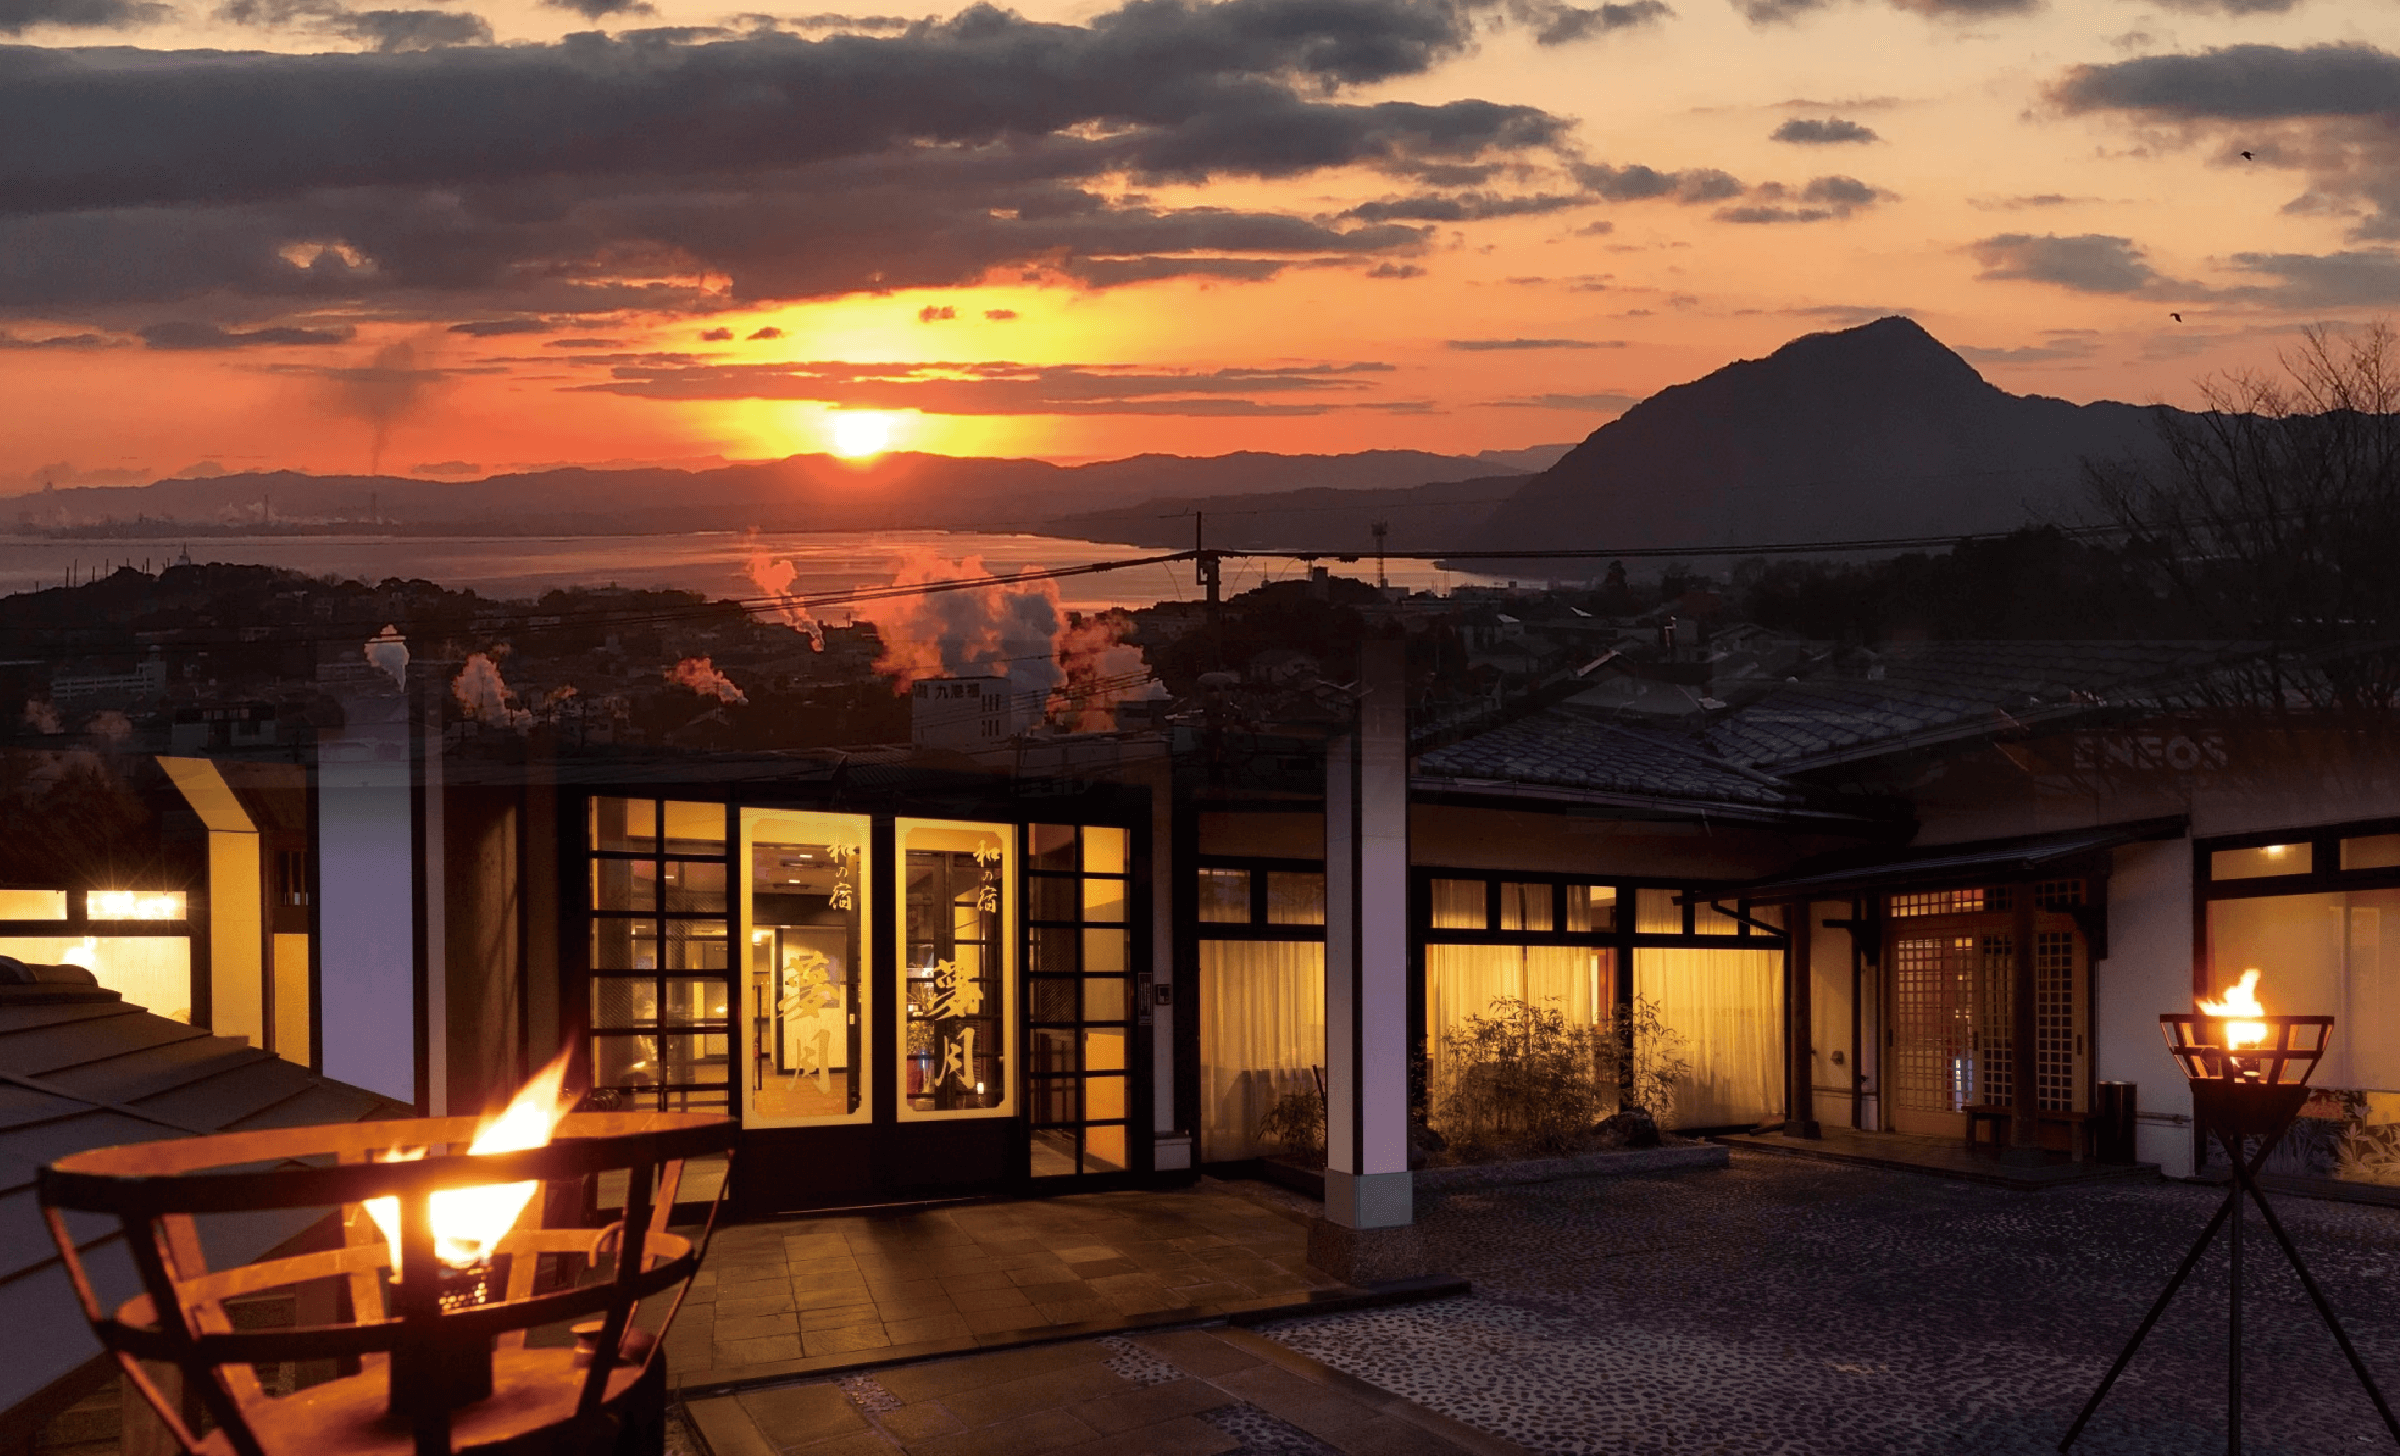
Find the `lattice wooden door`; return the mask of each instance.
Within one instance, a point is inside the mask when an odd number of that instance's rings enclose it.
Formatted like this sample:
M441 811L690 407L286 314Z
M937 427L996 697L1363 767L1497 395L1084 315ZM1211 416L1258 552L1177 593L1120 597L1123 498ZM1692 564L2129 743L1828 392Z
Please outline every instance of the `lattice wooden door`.
M1965 1107L1979 1103L2007 1101L2012 1094L2014 936L2002 930L1896 938L1892 945L1893 989L1888 1086L1895 1131L1963 1137Z

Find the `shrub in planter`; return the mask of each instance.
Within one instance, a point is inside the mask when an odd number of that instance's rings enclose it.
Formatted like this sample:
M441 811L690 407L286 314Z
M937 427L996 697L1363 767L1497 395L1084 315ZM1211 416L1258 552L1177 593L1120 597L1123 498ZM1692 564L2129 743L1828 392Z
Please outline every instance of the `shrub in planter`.
M1258 1140L1274 1145L1283 1160L1302 1167L1317 1168L1324 1166L1326 1146L1326 1104L1322 1068L1312 1068L1315 1083L1311 1089L1284 1094L1262 1117L1254 1130Z
M1661 1023L1658 1002L1636 997L1622 1015L1616 1015L1597 1029L1597 1073L1604 1086L1613 1090L1612 1102L1623 1108L1640 1110L1649 1115L1653 1130L1671 1121L1677 1086L1690 1072L1684 1035Z
M1502 997L1444 1037L1451 1074L1441 1096L1441 1125L1450 1143L1463 1154L1498 1151L1551 1155L1565 1152L1588 1129L1614 1089L1601 1081L1601 1040L1599 1029L1570 1023L1558 1008Z

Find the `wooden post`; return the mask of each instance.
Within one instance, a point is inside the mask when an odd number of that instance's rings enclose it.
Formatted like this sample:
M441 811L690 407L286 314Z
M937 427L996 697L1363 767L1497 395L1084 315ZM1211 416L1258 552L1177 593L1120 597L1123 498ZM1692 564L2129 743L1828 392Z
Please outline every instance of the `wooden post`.
M2039 1133L2036 1042L2035 919L2035 885L2030 879L2013 887L2011 1035L2012 1065L2012 1109L2010 1145L2005 1156L2011 1163L2036 1164L2042 1161Z
M1792 904L1786 914L1785 1001L1786 1005L1787 1087L1786 1137L1821 1139L1822 1129L1814 1114L1812 942L1813 904L1805 899Z

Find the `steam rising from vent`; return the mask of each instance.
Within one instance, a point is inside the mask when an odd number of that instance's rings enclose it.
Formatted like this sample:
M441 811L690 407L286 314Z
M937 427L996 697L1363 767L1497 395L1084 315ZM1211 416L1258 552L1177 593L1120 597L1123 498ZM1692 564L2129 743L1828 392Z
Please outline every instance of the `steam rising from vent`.
M1050 715L1071 732L1108 732L1116 727L1115 706L1122 701L1162 695L1165 688L1150 676L1141 649L1125 641L1133 624L1122 612L1109 612L1073 621L1058 633L1054 653L1065 682L1050 700Z
M410 653L404 638L392 624L387 624L377 635L366 643L363 650L366 660L374 667L390 676L397 687L404 690L406 685L406 669L410 659Z
M884 646L874 670L893 679L895 691L904 693L921 678L1007 676L1012 694L1046 703L1074 731L1106 731L1114 726L1113 704L1140 694L1132 676L1146 670L1138 649L1125 644L1126 621L1121 615L1096 617L1070 624L1062 613L1055 584L1047 580L897 598L879 610L876 622ZM914 548L896 561L894 585L907 586L971 579L990 574L979 556L952 561L928 549Z
M531 726L534 714L510 702L512 696L493 657L483 653L470 654L452 685L452 692L470 718L488 726L525 730Z
M22 716L23 723L41 735L56 735L64 732L64 726L54 705L46 700L29 700L25 704Z
M711 657L684 658L666 671L663 676L671 683L689 688L703 697L712 697L726 704L747 704L747 695L727 677L714 668Z
M759 612L764 617L779 621L808 634L813 651L824 651L824 627L789 590L799 573L788 559L771 557L763 550L756 547L754 533L751 547L745 563L745 572L759 593L771 601Z

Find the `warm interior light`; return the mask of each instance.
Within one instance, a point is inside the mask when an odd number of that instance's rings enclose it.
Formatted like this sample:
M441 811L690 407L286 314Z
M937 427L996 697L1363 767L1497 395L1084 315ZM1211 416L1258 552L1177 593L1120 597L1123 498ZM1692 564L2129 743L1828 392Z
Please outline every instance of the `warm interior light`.
M184 918L184 895L179 892L93 891L86 893L86 916L92 919L119 920L176 920Z
M2265 1016L2266 1010L2254 992L2262 974L2257 968L2248 968L2220 1001L2200 1000L2198 1004L2201 1014L2213 1018L2230 1018L2244 1016ZM2265 1044L2271 1029L2264 1022L2225 1020L2226 1047L2229 1051Z
M470 1268L484 1263L513 1226L540 1185L538 1181L439 1190L432 1195L430 1210L436 1256L452 1268ZM487 1155L547 1146L560 1119L571 1109L572 1101L561 1096L570 1053L563 1051L519 1091L502 1113L484 1123L468 1150L471 1155ZM362 1206L381 1230L391 1251L395 1277L401 1272L398 1198L387 1197L365 1201ZM426 1156L426 1148L390 1149L379 1161L416 1161Z
M867 411L836 411L831 414L829 426L833 452L841 457L855 459L876 455L889 448L894 430L893 417L886 413Z

